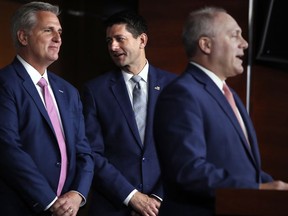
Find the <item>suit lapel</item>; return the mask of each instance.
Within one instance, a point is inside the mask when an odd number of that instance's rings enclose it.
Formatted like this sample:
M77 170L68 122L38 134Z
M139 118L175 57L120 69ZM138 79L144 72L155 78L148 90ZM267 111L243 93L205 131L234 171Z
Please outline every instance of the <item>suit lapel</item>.
M42 115L49 125L54 132L53 127L47 112L45 107L34 84L28 73L27 73L25 69L18 59L15 59L13 63L16 71L20 78L21 77L23 81L23 86L31 97L34 102ZM23 72L24 71L26 72Z
M255 161L248 143L240 125L230 105L223 94L213 81L202 71L195 66L193 65L192 65L188 67L192 67L193 72L192 75L199 81L205 85L205 88L208 93L213 97L227 116L236 130L241 140L246 151L250 157L252 161L256 162ZM248 134L250 133L250 128L246 126L247 121L244 121ZM239 101L236 102L237 106L239 107ZM243 113L242 107L241 106L242 113L240 112L243 118L242 112Z
M216 100L220 107L221 107L228 117L237 131L243 143L245 143L245 148L249 147L248 146L245 136L239 123L237 118L234 113L230 105L227 101L225 97L216 85L212 86L211 85L207 85L206 88L207 92Z
M148 80L148 96L147 113L146 126L145 137L145 141L144 146L147 146L146 142L147 143L152 141L149 140L153 137L152 135L153 127L154 111L156 103L158 96L161 91L163 87L159 73L157 73L157 70L151 65L149 65Z
M71 150L70 146L71 140L71 136L69 136L69 132L74 130L73 129L73 124L71 121L71 107L69 107L68 94L64 89L62 84L56 79L48 73L48 78L57 104L61 119L63 129L65 136L65 141L67 149L68 158L70 158Z
M13 63L15 70L18 75L23 81L23 86L24 88L28 93L31 97L39 111L51 129L54 134L56 141L57 139L53 127L46 109L32 80L29 75L26 71L24 67L16 57ZM70 117L68 116L67 111L69 108L67 105L67 98L65 97L65 93L62 91L61 93L61 88L54 78L50 76L48 71L48 78L54 94L60 114L65 135L68 155L68 157L70 157L69 152L71 153L69 146L70 141L69 140L69 131L73 131L70 127L73 125L69 122Z
M112 78L111 79L111 87L110 85L111 90L123 113L132 132L132 133L137 141L138 145L142 148L142 144L138 130L135 118L134 113L129 97L127 90L127 88L122 75L121 71L115 71Z
M248 135L251 148L249 152L255 156L252 158L256 160L258 165L260 164L260 158L258 146L257 144L256 133L254 129L253 124L247 113L246 109L243 105L240 99L237 95L234 94L235 101L241 115L245 125L247 131L247 135Z

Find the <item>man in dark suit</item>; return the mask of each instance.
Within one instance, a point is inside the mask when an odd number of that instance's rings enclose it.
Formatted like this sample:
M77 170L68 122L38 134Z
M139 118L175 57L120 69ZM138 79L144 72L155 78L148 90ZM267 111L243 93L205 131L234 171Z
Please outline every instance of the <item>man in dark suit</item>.
M88 215L122 216L133 215L157 215L163 197L160 176L160 169L154 143L152 128L155 104L158 96L164 86L173 79L175 75L154 67L149 64L145 56L145 48L147 41L147 26L142 17L134 13L126 12L121 12L114 15L107 20L106 37L109 52L113 60L119 69L108 72L86 84L84 90L83 104L87 135L95 155L95 171L94 182L91 192L91 207ZM140 76L140 87L144 94L143 102L147 104L141 106L144 112L140 116L145 122L146 126L139 130L135 116L133 109L138 105L133 106L133 89L139 85L132 81L135 74ZM141 133L145 127L145 133Z
M222 9L209 7L191 13L184 28L183 35L183 41L190 62L183 74L163 90L158 99L155 112L155 135L156 145L162 170L164 186L164 200L161 206L159 215L168 216L176 215L187 216L206 216L214 214L215 189L220 188L287 189L287 184L280 181L273 181L272 177L261 170L259 150L257 144L256 135L251 121L240 99L233 90L231 90L237 105L235 112L225 97L229 90L225 82L227 78L243 73L242 58L248 45L241 34L241 29L233 18Z
M76 215L80 206L84 204L92 182L94 164L90 146L86 138L84 121L81 101L77 90L70 84L61 78L47 70L48 66L58 59L58 54L61 44L61 34L62 30L58 18L59 11L58 7L43 2L33 2L24 5L17 10L12 21L12 33L17 52L17 56L11 64L0 70L0 192L1 196L0 203L1 215L21 216L30 215L49 215L53 213L54 216L67 215ZM48 84L48 88L39 86L39 81L45 79ZM49 113L54 113L53 118ZM49 100L45 95L49 95Z

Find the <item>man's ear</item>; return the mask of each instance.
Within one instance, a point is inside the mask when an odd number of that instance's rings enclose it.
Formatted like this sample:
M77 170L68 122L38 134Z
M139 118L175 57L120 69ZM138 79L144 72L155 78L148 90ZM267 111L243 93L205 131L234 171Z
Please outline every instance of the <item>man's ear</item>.
M212 45L211 39L208 37L201 37L199 40L199 46L203 53L204 52L206 54L207 54L211 53L211 49Z
M21 30L20 29L17 33L17 37L19 42L20 42L21 45L26 46L28 43L28 36L26 32L27 31Z
M140 40L140 48L144 49L148 41L148 37L147 34L143 33L139 36Z

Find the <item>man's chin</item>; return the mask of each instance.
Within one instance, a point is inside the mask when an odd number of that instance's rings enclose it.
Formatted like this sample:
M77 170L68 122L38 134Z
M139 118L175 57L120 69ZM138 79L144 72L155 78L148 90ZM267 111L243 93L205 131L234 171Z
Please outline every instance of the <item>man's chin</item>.
M117 61L117 63L115 60L114 62L116 65L117 66L121 68L126 68L128 65L123 62L121 62Z
M244 71L244 70L243 66L240 66L240 67L236 69L236 74L238 75L243 73Z

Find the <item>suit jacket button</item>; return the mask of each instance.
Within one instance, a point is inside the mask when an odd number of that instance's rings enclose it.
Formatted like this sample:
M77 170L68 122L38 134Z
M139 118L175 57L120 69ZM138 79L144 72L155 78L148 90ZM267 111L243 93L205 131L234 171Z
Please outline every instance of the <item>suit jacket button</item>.
M57 162L56 165L57 167L61 167L61 162Z

